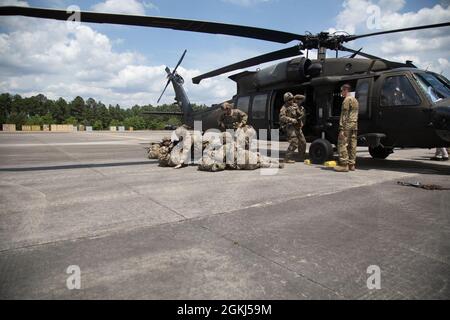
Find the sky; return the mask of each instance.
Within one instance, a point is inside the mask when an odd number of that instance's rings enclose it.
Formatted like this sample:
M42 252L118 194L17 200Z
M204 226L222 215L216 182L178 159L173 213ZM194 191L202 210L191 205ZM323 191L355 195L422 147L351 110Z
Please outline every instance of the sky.
M178 71L185 78L185 87L191 102L210 105L232 98L236 91L236 84L227 77L238 71L202 81L200 85L191 84L192 77L228 64L282 48L293 46L295 41L286 45L245 38L152 28L83 23L75 27L68 27L65 22L21 17L0 17L0 93L5 92L29 96L41 93L52 99L61 97L71 100L78 95L86 99L91 97L106 104L118 104L125 108L135 105L155 104L166 82L165 66L174 67L185 48L188 52ZM352 34L360 34L383 30L450 21L450 0L342 0L300 0L134 0L0 0L0 5L13 5L65 9L72 5L78 6L81 10L194 19L246 25L298 33L328 31L345 31ZM412 60L418 67L450 76L450 33L447 27L433 30L425 30L366 38L347 43L348 47L355 49L363 48L365 52L396 61ZM170 86L160 103L172 103L175 94ZM266 64L246 69L253 70Z

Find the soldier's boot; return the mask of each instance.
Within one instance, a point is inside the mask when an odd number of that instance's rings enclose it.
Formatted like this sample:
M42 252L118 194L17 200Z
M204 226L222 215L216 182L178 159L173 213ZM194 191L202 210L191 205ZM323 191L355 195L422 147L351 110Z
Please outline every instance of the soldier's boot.
M295 160L292 159L292 153L286 153L285 160L284 158L284 163L288 164L292 164L295 163Z
M296 161L294 159L294 151L289 149L288 147L288 150L286 152L284 163L291 164L295 163Z
M334 166L334 171L339 172L348 172L349 170L349 166L347 165L339 165L335 167Z
M355 171L356 169L354 164L349 164L348 168L350 172L351 171Z

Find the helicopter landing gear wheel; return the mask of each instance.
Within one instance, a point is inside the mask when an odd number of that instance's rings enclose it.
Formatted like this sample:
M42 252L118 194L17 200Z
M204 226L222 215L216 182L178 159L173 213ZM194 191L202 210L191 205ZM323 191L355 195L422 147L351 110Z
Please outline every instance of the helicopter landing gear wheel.
M328 140L322 139L316 139L318 140L314 140L310 146L309 151L309 156L312 163L317 164L322 164L333 157L333 148L331 144Z
M393 149L391 148L387 148L380 145L376 147L369 147L369 152L373 159L386 159L392 152L393 154Z

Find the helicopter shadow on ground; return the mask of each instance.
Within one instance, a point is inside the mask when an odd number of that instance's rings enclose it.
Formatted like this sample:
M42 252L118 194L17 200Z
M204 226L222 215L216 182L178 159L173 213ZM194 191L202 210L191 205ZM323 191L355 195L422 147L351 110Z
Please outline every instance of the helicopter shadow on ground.
M434 163L426 163L418 160L410 159L401 160L397 159L387 159L383 160L364 157L365 158L357 157L356 164L357 170L371 170L392 171L410 173L425 174L434 175L432 174L443 175L450 175L450 166ZM323 170L333 170L333 168L320 168Z
M391 171L422 174L431 174L450 175L450 166L440 163L434 163L422 162L425 160L429 160L429 157L424 156L410 159L387 159L383 160L364 157L357 157L357 170L374 170ZM268 156L272 155L270 149L260 149L259 152ZM283 160L286 154L286 150L280 150L278 153L278 157ZM333 168L327 167L320 167L320 170L333 171ZM296 162L300 162L300 158L296 152L294 159ZM310 155L306 152L306 160ZM337 161L337 156L334 156L334 160ZM362 151L358 151L358 153L365 153Z

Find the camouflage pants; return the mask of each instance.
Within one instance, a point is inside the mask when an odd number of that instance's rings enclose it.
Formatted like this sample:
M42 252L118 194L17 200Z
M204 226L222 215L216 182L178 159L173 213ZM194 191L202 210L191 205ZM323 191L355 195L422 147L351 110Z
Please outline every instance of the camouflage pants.
M357 130L347 130L343 132L345 136L343 139L339 134L338 142L339 164L342 165L355 165L356 161L357 136Z
M266 156L259 155L259 163L261 168L279 168L280 164L278 159L273 158Z
M302 128L297 128L292 125L288 125L286 128L287 139L289 143L289 146L286 155L287 158L291 158L296 149L298 148L301 159L305 157L306 147L306 140L301 129Z
M218 148L220 149L215 150L213 149L204 151L202 159L199 161L198 165L198 169L201 171L207 171L214 172L221 171L225 170L226 166L226 164L224 160L225 154L226 152L223 147Z
M245 150L240 148L237 150L236 159L236 166L238 170L254 170L260 168L259 155L258 153L247 150Z

